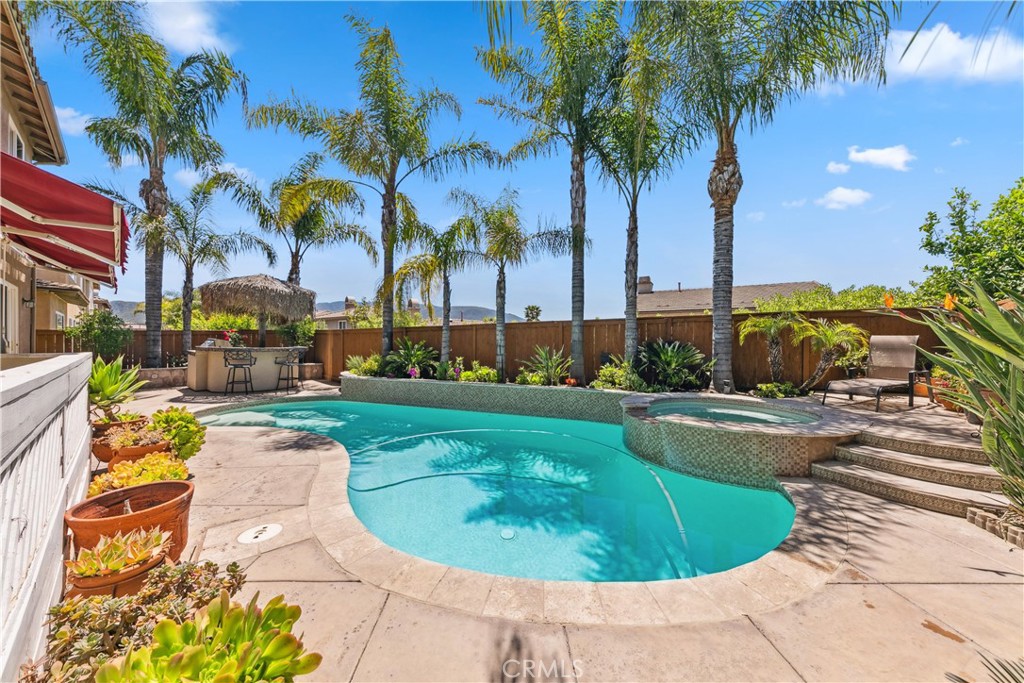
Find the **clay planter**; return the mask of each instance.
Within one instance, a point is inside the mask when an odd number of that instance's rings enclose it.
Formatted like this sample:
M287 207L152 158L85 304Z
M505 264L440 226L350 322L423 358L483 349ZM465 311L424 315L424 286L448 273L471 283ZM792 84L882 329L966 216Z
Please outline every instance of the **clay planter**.
M110 449L113 455L109 460L108 468L112 468L115 465L121 462L138 460L149 454L159 452L171 452L171 443L166 440L154 444L142 446L134 446L115 449Z
M115 597L121 597L137 593L143 586L150 570L156 567L165 560L165 554L162 553L146 562L116 573L103 576L85 577L79 577L69 572L68 581L72 586L65 597L81 596L85 597L101 595Z
M171 545L166 556L175 561L179 558L187 543L190 506L195 486L189 481L174 480L149 483L106 492L77 504L69 509L64 516L65 523L72 533L76 549L95 547L101 536L113 537L117 532L126 533L137 529L148 530L158 527L171 533ZM130 505L131 513L124 512L126 502Z
M929 385L925 383L919 382L914 384L914 393L915 397L919 397L928 398L928 393Z
M136 419L126 421L100 422L92 421L93 436L98 437L103 435L108 431L116 427L130 427L132 428L144 426L148 421L148 417L141 417Z

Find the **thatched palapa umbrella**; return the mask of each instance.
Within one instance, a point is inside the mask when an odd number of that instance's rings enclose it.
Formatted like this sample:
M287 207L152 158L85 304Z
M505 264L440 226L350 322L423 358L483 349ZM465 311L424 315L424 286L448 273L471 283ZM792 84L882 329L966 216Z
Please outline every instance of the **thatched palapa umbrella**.
M235 277L206 283L198 288L204 313L221 312L235 314L253 314L257 316L259 331L259 346L266 347L266 328L268 320L278 323L294 322L313 315L316 295L314 291L288 283L267 275L258 275Z

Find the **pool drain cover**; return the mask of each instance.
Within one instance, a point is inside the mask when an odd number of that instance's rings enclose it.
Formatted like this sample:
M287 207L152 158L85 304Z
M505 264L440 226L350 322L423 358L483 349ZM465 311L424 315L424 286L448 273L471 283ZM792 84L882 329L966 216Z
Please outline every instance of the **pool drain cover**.
M270 539L279 534L283 528L280 524L273 523L269 523L250 528L242 533L237 538L238 542L244 544L251 544L265 541Z
M504 540L508 541L514 539L517 533L512 529L507 528L500 531L500 537Z

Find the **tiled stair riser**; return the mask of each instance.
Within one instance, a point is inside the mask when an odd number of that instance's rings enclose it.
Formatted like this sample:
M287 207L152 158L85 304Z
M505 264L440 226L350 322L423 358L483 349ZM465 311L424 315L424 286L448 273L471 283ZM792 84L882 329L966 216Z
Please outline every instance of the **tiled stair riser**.
M814 477L842 485L852 489L891 500L934 511L961 517L965 517L969 507L967 503L936 495L915 491L908 490L888 483L872 481L832 470L822 466L812 465L812 473Z
M835 459L861 464L874 469L926 481L982 491L992 491L1000 489L1000 478L994 471L989 475L953 471L937 467L932 467L904 462L879 455L864 453L839 445L835 450Z
M911 454L979 464L988 464L989 460L980 447L975 449L930 442L913 441L889 437L869 432L864 432L858 436L857 442L867 445Z

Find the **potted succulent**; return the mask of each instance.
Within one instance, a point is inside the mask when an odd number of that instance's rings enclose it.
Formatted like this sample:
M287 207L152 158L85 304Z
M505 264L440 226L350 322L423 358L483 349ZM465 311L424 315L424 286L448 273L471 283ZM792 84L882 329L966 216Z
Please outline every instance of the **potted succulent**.
M947 410L957 412L963 412L962 407L951 401L946 397L952 394L967 394L967 389L962 380L958 377L939 367L935 367L932 371L932 385L936 389L935 394L936 401Z
M202 425L196 417L185 408L177 407L171 407L163 410L156 411L151 418L153 425L170 441L173 452L182 460L186 460L198 453L205 441L206 426Z
M96 673L96 683L112 683L140 681L162 682L191 681L277 681L291 683L298 676L311 673L319 667L322 657L319 653L307 653L302 640L290 632L301 613L301 607L284 603L283 596L274 597L262 609L257 606L258 592L245 607L230 601L226 591L222 591L221 596L197 612L194 618L181 624L167 618L154 627L152 645L128 652L103 664Z
M189 512L195 486L190 481L160 481L112 490L87 499L71 507L65 512L64 519L72 534L76 549L95 547L102 536L112 536L118 532L159 527L171 533L171 546L167 554L170 559L176 561L187 544Z
M108 595L115 597L134 594L142 587L149 571L163 561L170 547L171 539L169 532L156 528L148 531L136 530L123 535L119 532L112 537L102 536L93 548L82 548L75 559L66 561L69 583L73 586L72 593L85 596Z
M95 477L89 485L87 496L92 497L113 490L160 481L184 480L189 477L189 470L183 462L170 453L160 452L147 455L137 460L120 462L109 467L107 471Z
M88 382L88 395L94 418L93 424L94 435L98 435L116 426L145 424L146 418L137 413L120 413L121 405L132 400L136 392L148 382L138 379L138 366L123 370L123 356L119 356L108 364L98 357L94 360Z
M111 465L128 460L136 460L151 453L170 451L171 443L158 428L152 425L146 425L142 427L123 426L112 429L102 436L93 439L92 450L93 454L102 462L107 462Z

